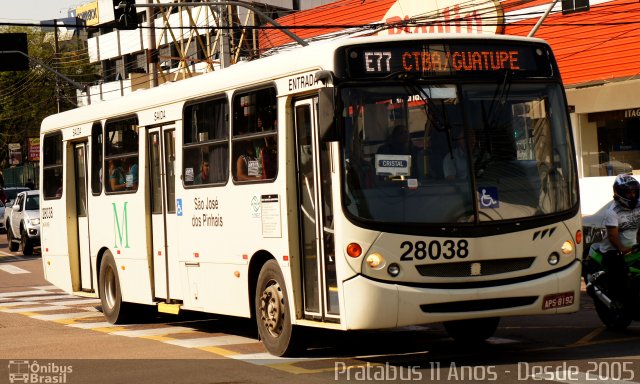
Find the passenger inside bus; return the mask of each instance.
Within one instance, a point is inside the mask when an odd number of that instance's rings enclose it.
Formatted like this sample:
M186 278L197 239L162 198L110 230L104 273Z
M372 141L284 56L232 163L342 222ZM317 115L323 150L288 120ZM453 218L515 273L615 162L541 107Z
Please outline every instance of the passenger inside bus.
M126 189L129 190L136 191L138 187L138 166L136 161L132 158L130 161L132 162L129 166L128 172L126 176Z
M123 170L121 165L120 160L111 159L109 162L109 184L107 184L110 192L124 190L126 186L126 181Z
M197 175L195 175L193 184L204 184L209 183L209 171L210 169L209 162L205 156L202 161L200 166L200 170Z
M239 145L242 150L236 161L236 180L241 181L258 180L262 179L262 166L256 154L252 141L242 141Z

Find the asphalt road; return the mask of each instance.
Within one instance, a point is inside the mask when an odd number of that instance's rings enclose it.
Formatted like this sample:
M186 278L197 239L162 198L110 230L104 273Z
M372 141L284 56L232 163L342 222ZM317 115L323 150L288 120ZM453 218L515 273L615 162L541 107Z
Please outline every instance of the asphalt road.
M351 382L492 382L503 383L526 382L599 383L640 382L640 325L635 323L625 332L616 333L603 328L593 309L592 300L583 294L581 312L569 315L526 317L503 319L495 336L480 346L461 345L449 338L439 324L375 332L315 332L310 350L299 359L282 359L269 356L258 341L253 322L247 319L192 313L160 316L142 323L114 326L104 322L98 299L68 296L43 279L41 260L38 256L25 258L7 250L4 236L0 236L0 361L0 382L54 382L77 383L303 383ZM32 381L17 381L26 370Z

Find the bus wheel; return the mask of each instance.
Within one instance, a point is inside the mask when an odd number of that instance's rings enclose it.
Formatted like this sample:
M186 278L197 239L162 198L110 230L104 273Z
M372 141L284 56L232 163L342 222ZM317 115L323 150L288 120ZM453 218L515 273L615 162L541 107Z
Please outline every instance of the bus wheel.
M275 260L270 260L265 263L260 272L257 283L255 299L256 316L258 329L261 341L269 352L276 356L293 356L304 350L306 346L301 334L301 329L292 326L287 293L282 274Z
M103 314L108 321L113 324L122 323L124 320L124 306L122 300L121 291L119 281L118 273L114 259L110 252L106 250L100 268L98 285Z
M483 342L494 334L498 326L500 319L499 317L494 317L490 318L486 318L463 320L444 322L443 324L449 336L458 342L468 344L475 344Z

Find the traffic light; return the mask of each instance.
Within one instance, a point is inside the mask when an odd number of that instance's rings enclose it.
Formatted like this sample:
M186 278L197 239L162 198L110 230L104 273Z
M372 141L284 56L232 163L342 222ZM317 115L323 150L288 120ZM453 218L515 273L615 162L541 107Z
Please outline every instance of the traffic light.
M116 28L122 30L134 30L138 28L138 22L136 9L135 4L135 0L114 0L114 16L116 23Z
M0 72L5 71L25 71L29 69L28 45L26 33L0 33Z

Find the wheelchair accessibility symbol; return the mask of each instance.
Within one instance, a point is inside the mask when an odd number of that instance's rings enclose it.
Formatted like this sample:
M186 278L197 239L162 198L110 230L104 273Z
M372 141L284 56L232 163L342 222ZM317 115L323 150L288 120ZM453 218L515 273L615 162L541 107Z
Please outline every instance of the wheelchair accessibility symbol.
M498 208L499 204L498 191L496 187L481 187L478 189L479 195L479 202L480 208Z

